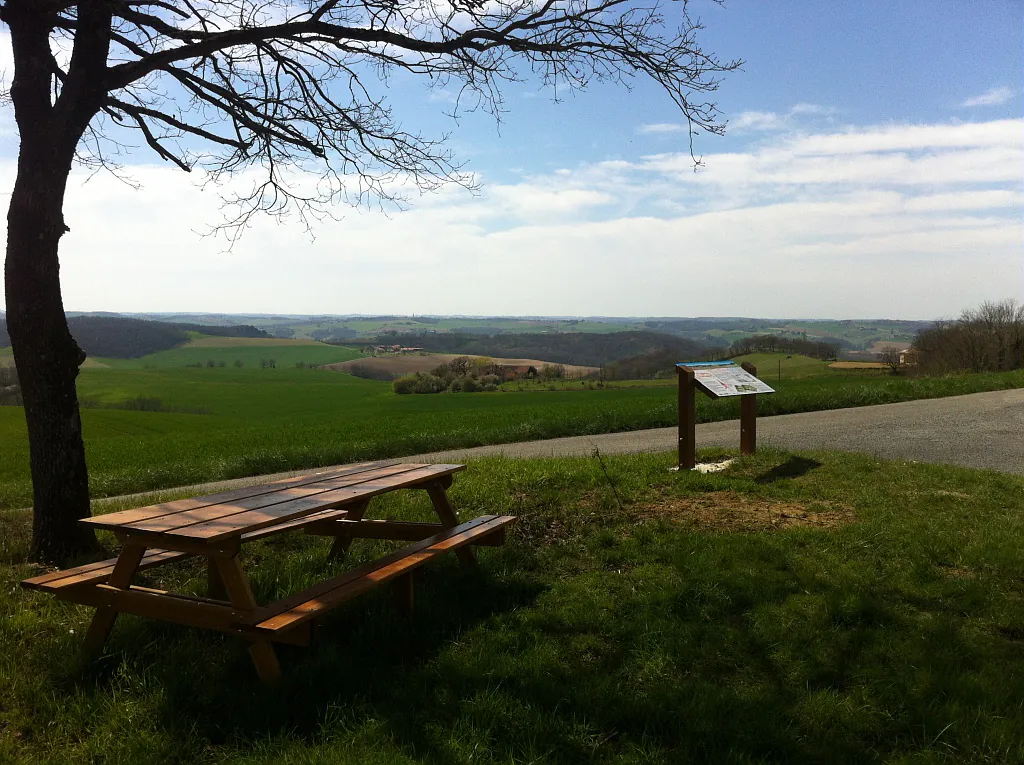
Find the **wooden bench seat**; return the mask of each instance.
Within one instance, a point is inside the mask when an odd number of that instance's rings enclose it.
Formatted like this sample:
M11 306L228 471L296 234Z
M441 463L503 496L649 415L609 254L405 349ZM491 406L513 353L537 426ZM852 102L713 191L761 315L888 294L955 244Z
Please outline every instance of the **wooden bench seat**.
M405 576L405 585L411 588L412 579L408 576L414 569L443 554L469 545L498 544L502 541L505 527L515 522L515 516L485 515L424 539L377 560L354 569L267 607L256 609L239 624L256 632L271 636L279 632L291 630L352 598L386 582ZM411 589L406 597L411 608Z
M114 558L79 566L74 568L51 572L27 579L21 582L22 586L34 590L58 593L73 587L102 584L108 580L118 559ZM241 536L242 541L252 541L317 522L343 520L349 513L348 509L339 508L325 511L254 531ZM196 556L192 553L152 548L147 550L136 570L141 571Z

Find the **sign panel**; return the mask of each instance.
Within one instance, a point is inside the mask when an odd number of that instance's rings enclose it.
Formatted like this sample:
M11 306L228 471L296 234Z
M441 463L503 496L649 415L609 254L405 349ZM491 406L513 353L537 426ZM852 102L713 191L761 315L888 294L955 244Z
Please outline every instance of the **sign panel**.
M693 369L695 383L706 393L715 398L756 394L775 393L773 388L735 364L729 363L715 366L699 363L692 364L679 364Z

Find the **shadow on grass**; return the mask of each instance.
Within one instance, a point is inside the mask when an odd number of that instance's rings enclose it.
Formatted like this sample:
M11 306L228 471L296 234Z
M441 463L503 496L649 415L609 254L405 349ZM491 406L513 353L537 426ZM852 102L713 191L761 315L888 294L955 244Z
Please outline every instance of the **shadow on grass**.
M792 456L781 464L762 474L754 479L757 484L766 484L787 478L796 478L804 475L816 468L821 467L822 463L815 460L797 456Z
M136 621L126 624L96 676L94 692L111 693L130 662L130 675L148 675L160 692L160 721L170 735L190 735L205 746L249 749L256 741L315 750L332 739L349 740L371 720L383 742L424 762L485 761L591 762L605 760L673 762L860 762L868 749L922 751L948 722L947 717L1020 695L1019 684L999 688L978 679L986 658L963 639L955 616L937 612L923 625L910 622L897 606L906 594L891 588L862 589L857 583L826 580L795 568L785 551L754 539L737 539L727 552L760 571L754 582L747 571L710 567L708 559L664 561L657 571L636 568L629 577L597 570L546 586L525 571L479 576L446 564L430 569L418 588L417 612L410 620L398 614L386 589L359 599L325 619L310 649L279 647L285 676L277 685L259 685L241 641Z

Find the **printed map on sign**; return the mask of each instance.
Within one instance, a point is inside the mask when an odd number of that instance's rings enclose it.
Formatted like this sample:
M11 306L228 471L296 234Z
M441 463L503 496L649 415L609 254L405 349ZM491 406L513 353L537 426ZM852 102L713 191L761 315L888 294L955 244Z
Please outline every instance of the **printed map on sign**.
M693 369L695 383L708 394L716 398L741 395L754 394L774 393L775 391L765 383L736 365L710 367L698 367Z

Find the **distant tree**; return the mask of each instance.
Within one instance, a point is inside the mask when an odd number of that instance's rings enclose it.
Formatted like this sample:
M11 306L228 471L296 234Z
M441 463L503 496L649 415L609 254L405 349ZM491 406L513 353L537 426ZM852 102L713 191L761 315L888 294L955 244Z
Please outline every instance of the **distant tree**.
M136 136L164 160L187 171L204 166L215 178L256 166L264 176L232 201L238 204L228 221L238 233L255 213L297 213L304 220L330 212L337 202L375 198L401 202L399 189L413 185L428 191L447 181L469 184L442 144L400 129L375 80L397 73L456 89L462 102L500 114L502 85L535 74L549 87L580 88L595 80L622 84L639 75L650 78L668 94L691 130L720 133L725 129L707 95L739 62L721 62L698 44L699 23L686 14L686 2L666 5L678 17L670 27L657 0L495 0L491 2L385 0L0 0L0 20L7 26L12 43L13 71L9 95L20 138L17 174L10 200L5 274L7 321L23 387L34 495L32 558L59 559L97 546L94 535L76 522L89 513L88 479L75 380L85 356L67 328L60 287L57 245L68 230L62 213L68 177L76 158L96 166L107 162L109 140L118 152ZM322 168L321 183L305 185L295 179L313 160Z
M903 350L894 346L886 346L878 355L880 361L887 366L892 374L897 374L902 364Z
M244 362L240 359L236 359L233 364L235 368L240 368L244 367Z
M1024 305L1011 299L997 302L986 302L976 309L965 310L957 320L937 322L934 326L918 333L913 342L915 364L919 370L926 373L1002 371L1024 368Z

